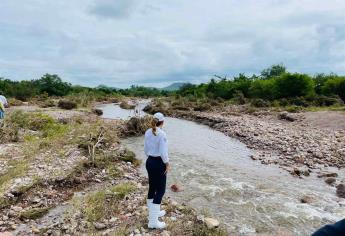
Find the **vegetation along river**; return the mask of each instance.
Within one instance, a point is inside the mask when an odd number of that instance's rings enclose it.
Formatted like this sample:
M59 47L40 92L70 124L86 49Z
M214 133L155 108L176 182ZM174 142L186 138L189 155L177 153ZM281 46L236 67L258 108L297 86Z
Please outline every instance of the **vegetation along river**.
M237 235L266 234L282 232L289 232L294 235L309 235L317 228L325 224L341 219L345 214L345 207L340 207L336 197L331 187L321 183L317 178L312 176L304 179L296 178L275 166L267 166L250 160L251 151L243 143L220 132L213 130L206 126L197 124L193 122L174 118L167 118L164 128L167 132L169 143L169 150L172 167L168 180L168 186L176 182L183 186L183 191L176 193L168 190L166 195L180 202L183 202L201 211L206 211L218 218L227 226L230 233ZM138 158L143 160L142 169L143 174L147 174L144 166L146 158L143 151L143 137L128 138L123 142L129 149L135 152ZM102 107L106 112L106 118L125 118L135 113L124 110L113 104L109 104ZM307 194L316 200L311 203L301 203L300 199Z

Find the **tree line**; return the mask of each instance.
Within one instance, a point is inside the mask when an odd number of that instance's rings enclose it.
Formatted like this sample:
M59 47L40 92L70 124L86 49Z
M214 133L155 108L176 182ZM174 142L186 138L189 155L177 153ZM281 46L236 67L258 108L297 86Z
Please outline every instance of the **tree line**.
M192 96L198 98L219 98L227 100L232 99L236 99L244 102L245 99L252 99L254 103L256 102L260 105L264 106L269 102L275 101L281 105L286 105L290 104L304 106L312 105L321 106L335 105L337 103L343 103L345 100L345 76L339 76L335 74L318 74L314 76L298 73L289 73L284 65L278 64L264 70L258 75L247 76L243 74L240 74L231 79L224 77L216 76L207 83L203 83L198 85L187 84L176 93L181 96Z
M187 84L178 90L173 92L163 91L159 89L140 86L132 86L126 89L122 89L114 88L103 85L93 88L86 87L75 85L65 82L57 75L46 74L39 79L35 80L29 80L15 81L8 79L0 78L0 93L8 97L12 97L24 101L37 96L60 96L86 94L89 96L101 97L106 96L118 96L122 95L143 97L162 96L174 95L198 98L209 98L229 100L234 99L241 103L249 99L258 105L264 106L268 103L277 102L281 105L286 105L291 104L305 106L310 105L327 106L345 102L345 76L341 76L334 74L318 74L314 76L300 73L292 73L287 71L285 65L279 64L265 69L258 75L247 76L243 74L230 78L218 76L214 76L208 83L202 83L197 85Z
M70 95L87 94L90 96L100 97L105 96L119 96L119 95L143 97L156 96L167 95L168 92L159 90L159 89L140 86L132 86L126 89L119 89L101 85L95 88L86 87L77 85L73 85L69 83L63 81L58 75L46 74L39 79L35 80L29 80L15 81L8 79L0 78L0 93L8 97L15 98L24 101L26 101L31 98L44 95L45 96L56 96L60 97Z

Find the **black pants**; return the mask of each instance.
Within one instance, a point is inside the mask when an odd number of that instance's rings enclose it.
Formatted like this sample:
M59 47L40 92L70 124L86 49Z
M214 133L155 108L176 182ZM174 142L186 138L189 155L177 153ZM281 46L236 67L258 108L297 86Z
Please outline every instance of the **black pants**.
M153 157L149 156L146 162L146 168L148 173L149 183L148 199L153 199L153 203L156 204L161 204L162 199L165 193L166 185L166 173L165 175L166 166L160 157Z
M332 225L327 225L323 227L314 233L313 232L312 236L341 236L345 235L345 219L344 219L342 220L341 220Z

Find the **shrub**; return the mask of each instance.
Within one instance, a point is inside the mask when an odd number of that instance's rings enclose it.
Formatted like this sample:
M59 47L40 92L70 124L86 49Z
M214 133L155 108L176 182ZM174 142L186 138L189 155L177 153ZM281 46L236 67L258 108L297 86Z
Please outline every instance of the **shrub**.
M145 116L143 117L133 117L128 120L124 128L124 132L123 133L129 136L133 136L140 135L144 134L146 130L150 128L153 120L154 119L150 116Z
M254 99L251 101L251 105L255 106L256 107L268 107L270 106L270 102L262 99Z
M278 99L279 98L284 98L301 97L313 94L314 92L314 82L308 75L304 74L300 74L294 73L296 74L285 73L275 79L275 93Z
M303 97L294 97L296 98L291 98L290 100L290 104L293 105L307 107L309 105L305 98Z
M206 103L201 103L203 104L199 104L195 107L194 108L195 111L207 111L211 109L212 107L210 104Z
M141 162L138 158L137 160L135 153L131 151L127 150L126 151L123 155L121 155L120 159L123 161L132 163L134 166L138 166L142 163Z
M77 107L77 104L75 102L68 100L62 99L64 100L60 100L58 103L58 107L64 109L69 110L73 109Z
M236 91L236 93L234 95L234 99L235 103L240 104L238 105L242 105L246 103L246 100L244 94L240 91Z
M134 109L135 107L135 105L133 104L129 104L128 101L124 101L120 103L120 107L123 109Z
M345 77L335 77L337 78L328 79L325 83L321 89L323 94L328 95L338 95L344 102L345 100Z
M22 101L15 98L11 98L7 100L9 101L8 102L10 106L19 106L23 105L23 102Z
M40 107L45 108L51 107L55 107L56 104L55 104L54 100L50 99L47 99L45 100L39 104Z
M268 80L257 80L253 82L249 90L249 93L252 98L258 98L271 100L272 99L277 96L274 93L275 80L274 79L270 79Z
M293 105L291 106L286 107L286 109L285 110L292 113L296 113L301 111L302 109L302 108L298 106Z

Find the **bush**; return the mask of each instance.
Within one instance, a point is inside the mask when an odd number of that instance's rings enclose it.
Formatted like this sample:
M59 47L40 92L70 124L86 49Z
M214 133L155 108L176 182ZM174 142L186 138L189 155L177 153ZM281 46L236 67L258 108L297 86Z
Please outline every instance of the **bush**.
M15 98L11 98L7 100L9 101L8 102L10 106L19 106L23 105L23 102L22 101Z
M271 100L272 99L277 96L274 93L275 80L273 79L269 79L271 80L257 80L253 82L249 90L250 96L253 98L258 98Z
M308 75L304 74L300 74L294 73L296 74L285 73L275 79L275 93L278 99L279 98L286 98L301 97L310 95L314 93L314 82Z
M332 106L343 105L344 103L340 97L336 96L330 96L318 95L320 96L311 97L306 99L309 100L312 105L317 106Z
M206 103L201 103L203 104L198 104L195 108L194 106L194 111L207 111L211 109L212 107L210 104Z
M235 96L234 94L234 99L235 103L240 104L238 105L243 105L247 102L246 101L244 94L240 91L236 91Z
M321 89L323 94L328 95L338 95L344 102L345 100L345 77L335 77L337 78L328 79L325 83Z
M124 101L120 103L120 107L123 109L134 109L135 107L135 105L134 104L130 104L126 101Z
M58 107L64 109L69 110L73 109L77 107L77 104L75 102L68 100L60 100L58 103Z
M46 99L46 100L40 103L39 106L43 108L54 107L55 107L56 104L55 104L54 100L50 99Z
M268 107L270 106L270 102L262 99L254 99L251 101L251 105L255 106L256 107Z
M286 109L285 110L292 113L296 113L301 111L302 109L302 108L298 106L293 105L291 106L286 107Z
M303 97L294 97L296 98L291 98L290 100L290 104L293 105L305 107L308 107L309 105L305 98Z

